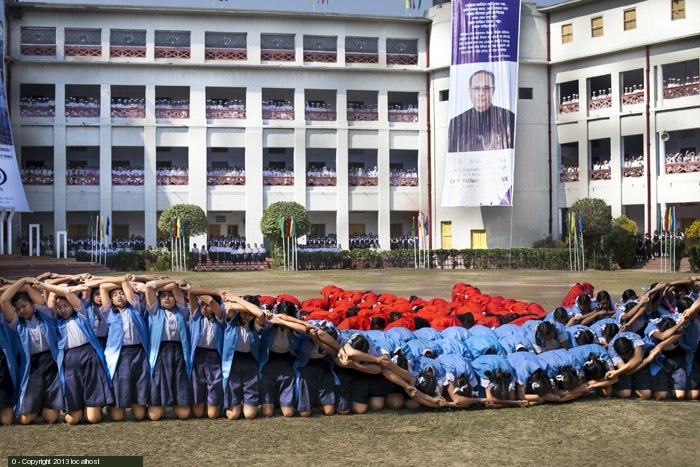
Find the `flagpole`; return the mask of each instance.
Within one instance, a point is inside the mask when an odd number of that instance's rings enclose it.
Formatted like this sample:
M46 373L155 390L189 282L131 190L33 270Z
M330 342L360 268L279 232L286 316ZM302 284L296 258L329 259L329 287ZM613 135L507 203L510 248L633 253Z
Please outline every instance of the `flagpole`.
M295 264L297 267L296 271L297 269L298 271L298 252L297 237L295 237L295 242L294 246L295 250Z
M286 272L286 246L284 232L282 235L283 259L283 263L284 269Z

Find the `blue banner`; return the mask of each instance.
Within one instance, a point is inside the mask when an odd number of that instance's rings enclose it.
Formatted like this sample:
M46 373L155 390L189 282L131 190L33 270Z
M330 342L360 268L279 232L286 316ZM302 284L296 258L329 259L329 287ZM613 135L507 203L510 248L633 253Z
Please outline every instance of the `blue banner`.
M515 123L518 82L518 50L520 11L520 0L494 1L452 0L452 57L450 76L448 143L441 206L445 207L512 206L514 169Z

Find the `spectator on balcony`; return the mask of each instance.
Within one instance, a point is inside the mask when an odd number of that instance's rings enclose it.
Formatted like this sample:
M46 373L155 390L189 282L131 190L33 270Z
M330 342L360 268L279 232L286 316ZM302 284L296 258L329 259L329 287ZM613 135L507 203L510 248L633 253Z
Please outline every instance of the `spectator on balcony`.
M53 97L41 96L25 96L20 98L20 108L22 116L35 117L50 117L54 116L55 110L55 101Z
M26 168L20 170L22 183L28 185L53 185L53 169L46 167L32 167Z
M513 148L514 138L515 118L514 113L507 109L492 105L492 101L495 90L495 77L493 73L484 69L473 74L469 80L470 97L473 107L450 120L448 131L448 152L466 152L496 150Z

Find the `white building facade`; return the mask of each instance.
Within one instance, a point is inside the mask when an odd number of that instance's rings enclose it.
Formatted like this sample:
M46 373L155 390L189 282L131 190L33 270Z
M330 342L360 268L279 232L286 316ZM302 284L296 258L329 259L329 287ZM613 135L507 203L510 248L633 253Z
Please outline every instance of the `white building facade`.
M561 232L560 217L575 200L587 196L603 197L617 214L625 212L643 228L663 206L677 205L680 218L698 217L700 171L666 173L664 154L700 146L700 93L666 99L661 77L666 70L696 70L700 53L698 2L688 2L685 20L670 20L652 34L644 32L668 0L639 1L637 31L627 36L618 17L633 6L610 8L611 2L576 0L548 9L522 4L514 208L440 208L446 148L450 52L450 4L436 5L422 18L407 18L103 6L16 4L9 9L7 34L8 82L13 135L32 213L15 216L15 231L25 232L31 223L41 223L44 234L67 229L72 236L84 236L91 216L110 216L114 236L142 235L150 246L162 235L156 228L158 213L171 204L194 203L207 212L210 235L245 235L248 243L263 241L258 225L265 207L278 200L298 201L308 209L316 234L334 234L345 249L353 233L377 233L380 245L387 249L392 235L410 232L414 216L429 215L432 248L531 246L532 241ZM639 134L645 139L645 104L623 105L624 89L645 68L645 48L649 45L652 83L650 177L623 176L624 154L637 151ZM612 106L589 109L593 90L604 87L608 75ZM584 38L590 16L604 16L604 38ZM578 111L563 101L575 84L581 90ZM560 175L561 165L576 160L579 177ZM561 27L573 23L573 42L561 44ZM607 159L609 177L591 168ZM324 168L335 177L306 176Z

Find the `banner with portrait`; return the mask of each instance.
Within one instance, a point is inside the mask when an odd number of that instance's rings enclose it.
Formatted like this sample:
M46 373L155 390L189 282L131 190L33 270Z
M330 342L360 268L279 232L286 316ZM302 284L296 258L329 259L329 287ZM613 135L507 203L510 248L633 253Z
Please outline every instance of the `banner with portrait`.
M27 200L22 183L12 138L7 98L5 78L4 62L0 69L0 208L13 208L19 212L25 212L29 211ZM4 21L0 21L0 57L4 57L4 48L5 26Z
M518 52L520 9L520 0L491 1L475 0L452 0L452 60L450 70L447 152L441 207L512 206L513 194L515 132L515 124L518 84Z

